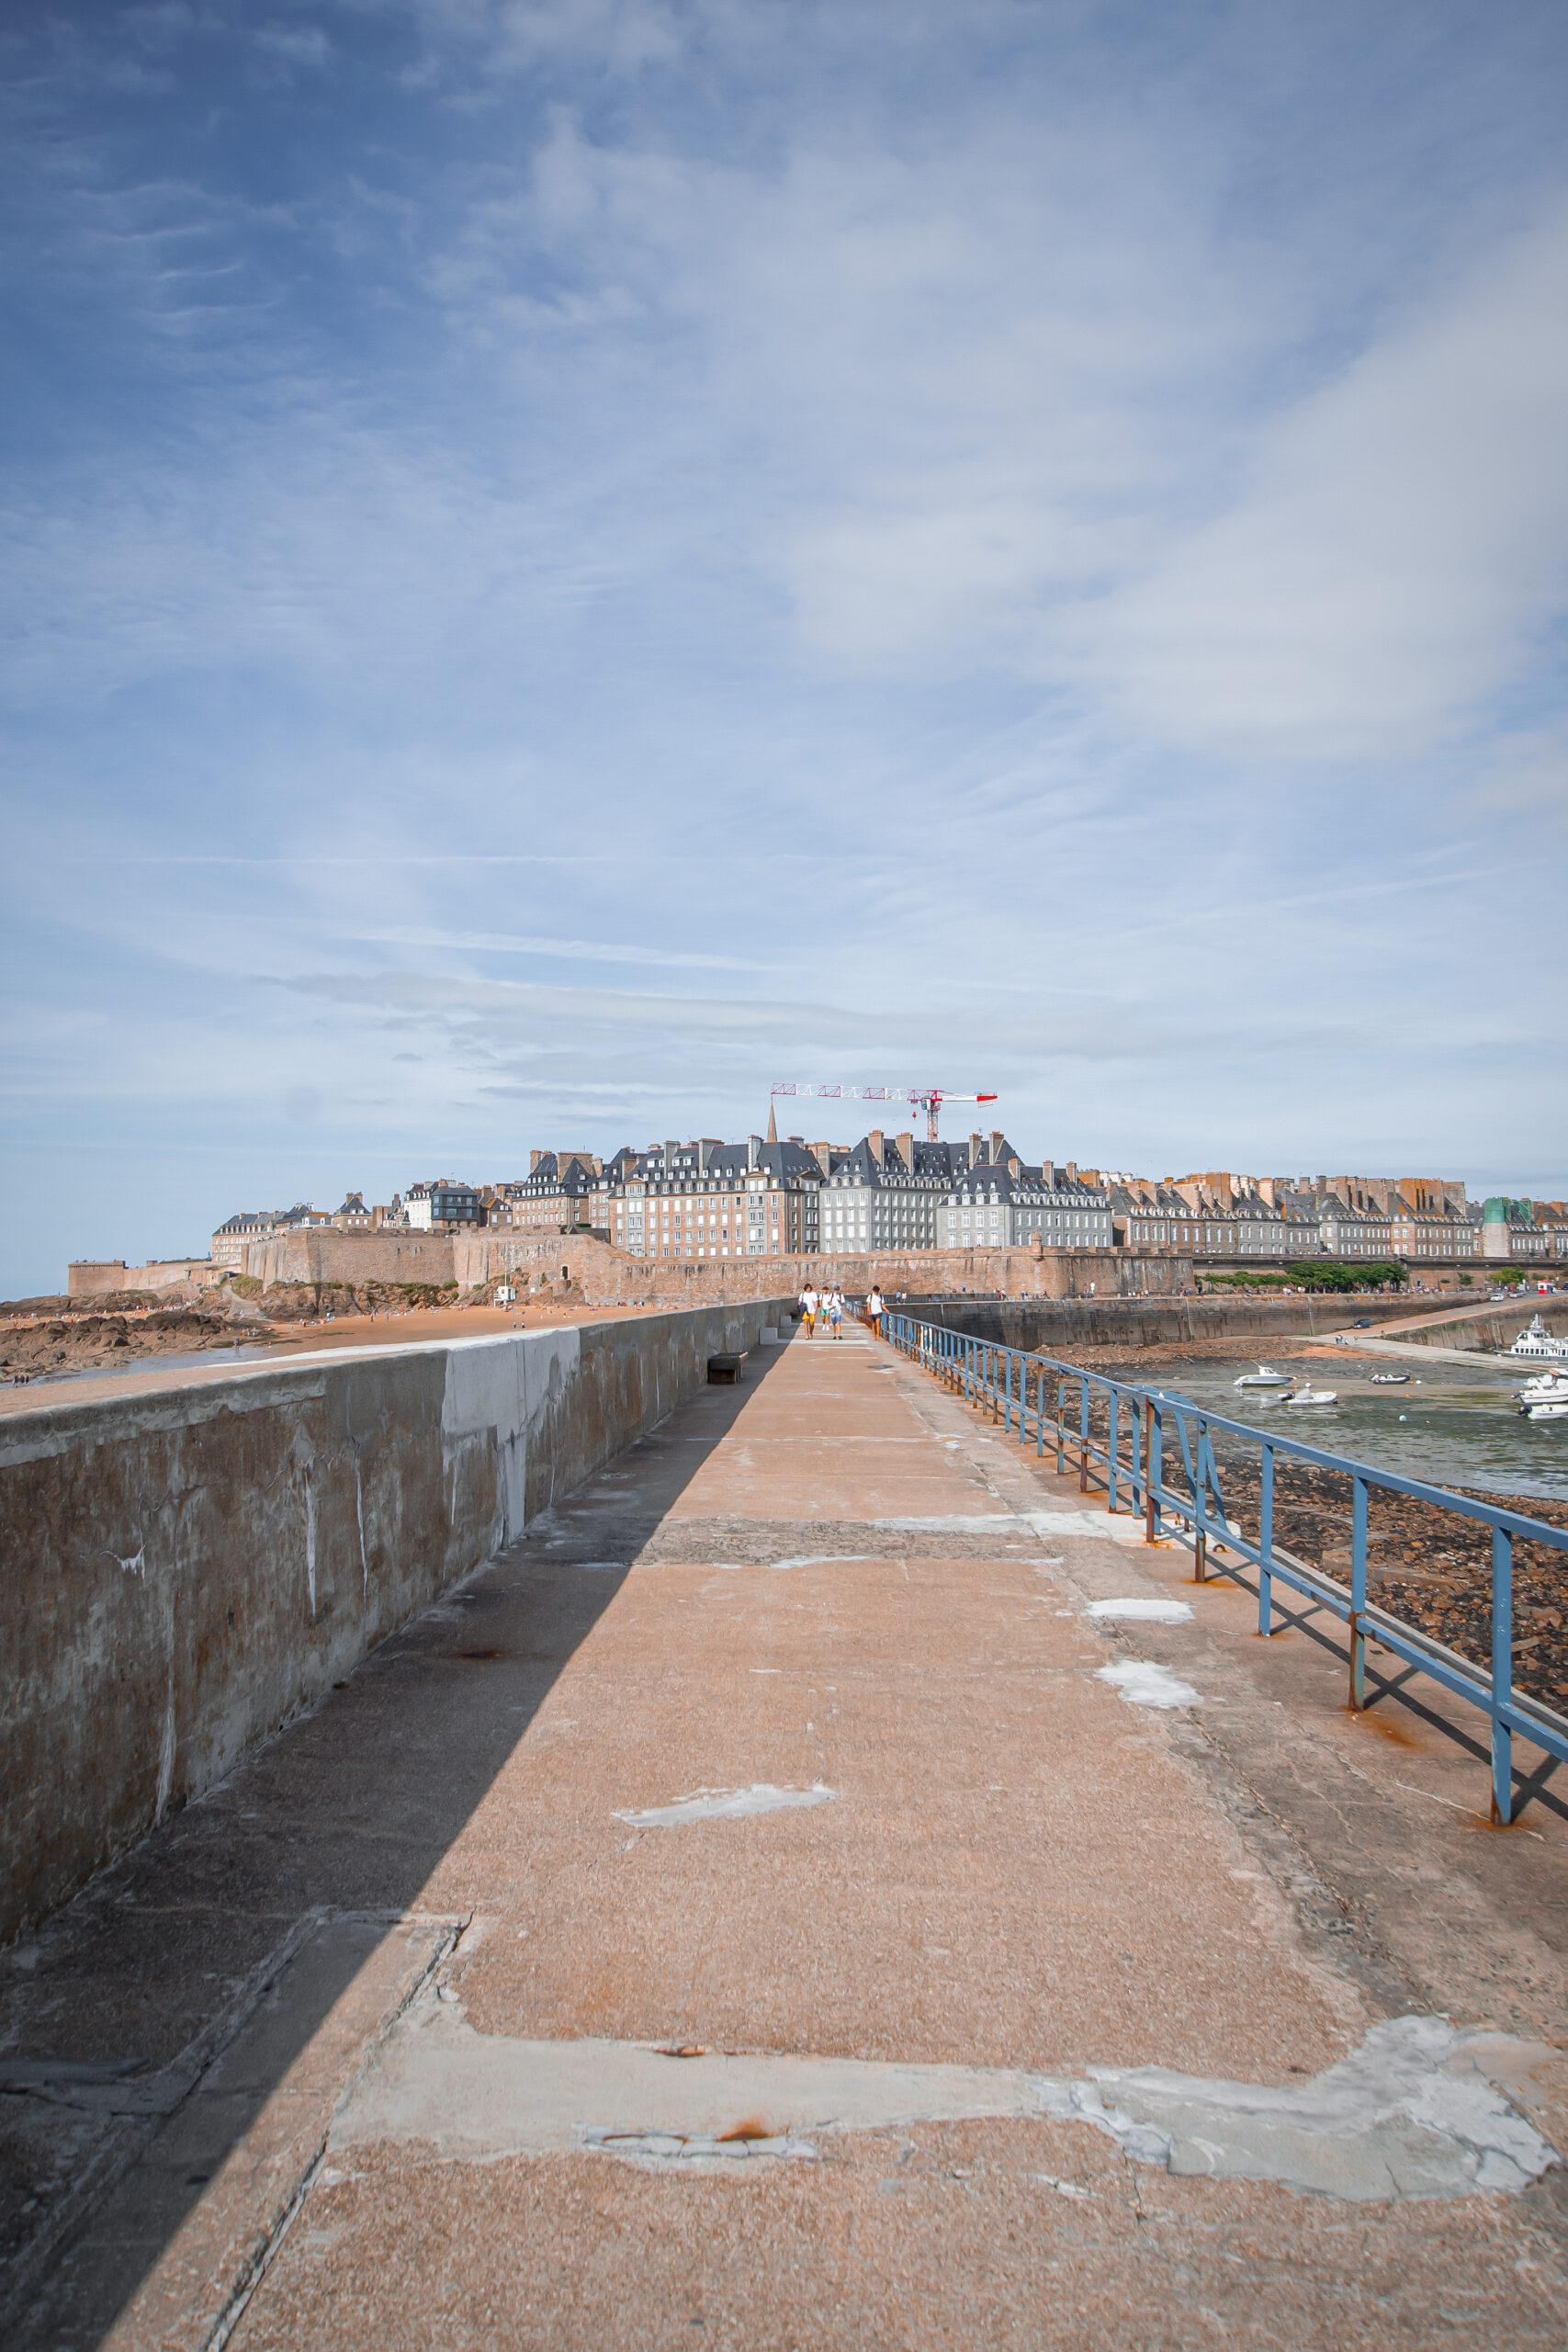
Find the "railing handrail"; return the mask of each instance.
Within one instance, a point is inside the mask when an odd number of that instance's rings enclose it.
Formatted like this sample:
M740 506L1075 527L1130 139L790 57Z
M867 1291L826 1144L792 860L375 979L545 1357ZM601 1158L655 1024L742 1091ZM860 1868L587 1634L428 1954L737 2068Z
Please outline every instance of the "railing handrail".
M880 1321L884 1335L931 1366L960 1376L966 1395L981 1397L1022 1442L1032 1428L1037 1453L1043 1454L1046 1429L1054 1430L1058 1473L1074 1447L1080 1491L1089 1491L1091 1462L1103 1465L1109 1510L1117 1510L1120 1487L1145 1513L1147 1542L1161 1541L1164 1513L1191 1528L1196 1581L1207 1581L1211 1544L1222 1545L1258 1571L1256 1588L1231 1565L1214 1560L1213 1572L1258 1593L1260 1634L1273 1632L1273 1582L1285 1585L1346 1623L1349 1632L1350 1705L1356 1712L1402 1690L1366 1665L1369 1637L1491 1718L1494 1820L1511 1822L1568 1757L1568 1718L1513 1685L1513 1554L1520 1540L1568 1552L1568 1530L1211 1410L1176 1390L1126 1381L1059 1359L930 1323L897 1307L886 1307ZM1376 1604L1368 1598L1369 1492L1373 1488L1395 1492L1491 1529L1491 1671ZM1348 1586L1274 1544L1274 1457L1280 1454L1349 1477L1352 1499L1351 1577ZM1255 1444L1259 1452L1258 1532L1254 1543L1224 1506L1211 1434L1218 1430ZM1542 1749L1548 1761L1526 1780L1513 1770L1511 1740L1516 1730ZM1171 1489L1163 1474L1166 1416L1173 1419L1187 1488ZM1090 1431L1090 1391L1102 1393L1108 1408L1104 1442ZM1067 1385L1078 1388L1076 1427L1065 1419ZM1122 1406L1129 1407L1129 1460L1121 1459ZM1056 1383L1056 1411L1045 1410L1047 1375ZM1463 1740L1443 1718L1426 1718ZM1379 1686L1371 1700L1365 1695L1368 1679Z

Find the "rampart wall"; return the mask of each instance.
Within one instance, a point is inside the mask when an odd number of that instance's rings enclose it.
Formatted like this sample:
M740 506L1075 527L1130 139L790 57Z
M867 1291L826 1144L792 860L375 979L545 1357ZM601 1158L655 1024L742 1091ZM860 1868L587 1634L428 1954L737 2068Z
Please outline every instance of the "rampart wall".
M514 1273L525 1285L542 1276L552 1283L570 1265L572 1283L592 1304L690 1304L703 1299L796 1295L807 1279L839 1283L850 1295L862 1295L876 1281L886 1293L1002 1292L1014 1296L1177 1294L1193 1283L1191 1259L1104 1250L1036 1252L1027 1249L894 1252L695 1260L637 1259L595 1240L560 1236L545 1241L482 1232L455 1239L455 1276L465 1288L478 1288Z
M190 1283L201 1285L220 1280L224 1270L205 1258L154 1261L141 1265L128 1265L122 1261L74 1261L68 1266L67 1296L72 1299L96 1297L118 1292L171 1290Z
M709 1354L756 1344L779 1304L740 1303L556 1330L319 1355L196 1386L17 1413L0 1424L0 1500L8 1561L0 1600L0 1941L69 1897L93 1871L223 1774L250 1746L311 1702L372 1647L697 1389Z

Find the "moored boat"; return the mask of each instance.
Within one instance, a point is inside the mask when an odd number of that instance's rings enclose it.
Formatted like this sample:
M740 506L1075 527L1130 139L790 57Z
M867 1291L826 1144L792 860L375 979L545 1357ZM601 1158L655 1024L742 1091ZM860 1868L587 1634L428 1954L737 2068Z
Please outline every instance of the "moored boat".
M1371 1385L1398 1385L1409 1384L1410 1375L1401 1373L1382 1372L1371 1374Z
M1265 1363L1259 1363L1257 1372L1239 1376L1233 1385L1239 1389L1248 1389L1286 1387L1292 1385L1292 1375L1276 1371Z
M1325 1389L1315 1389L1308 1384L1292 1390L1280 1400L1284 1407L1295 1407L1331 1405L1337 1401L1337 1392Z
M1526 1330L1519 1334L1507 1352L1510 1357L1543 1359L1556 1361L1568 1360L1568 1340L1558 1339L1547 1330L1540 1314L1537 1311Z

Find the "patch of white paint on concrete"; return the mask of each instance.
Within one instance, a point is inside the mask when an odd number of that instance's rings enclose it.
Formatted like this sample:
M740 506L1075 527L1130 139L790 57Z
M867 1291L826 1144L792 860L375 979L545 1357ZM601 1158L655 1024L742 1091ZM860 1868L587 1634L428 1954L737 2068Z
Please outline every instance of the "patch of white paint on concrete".
M702 1789L666 1806L616 1812L613 1816L637 1827L674 1826L698 1821L745 1817L776 1811L817 1806L834 1798L837 1792L819 1781L809 1789L785 1788L769 1784L755 1784L744 1789Z
M1128 2150L1179 2174L1279 2180L1304 2191L1359 2201L1522 2189L1559 2160L1554 2151L1500 2093L1487 2074L1507 2069L1503 2053L1487 2051L1493 2036L1462 2034L1439 2017L1404 2017L1373 2026L1359 2051L1305 2083L1269 2086L1191 2077L1161 2069L1090 2069L1091 2086L1050 2086L1044 2111L1089 2120ZM1055 2096L1065 2087L1073 2095L1066 2105Z
M579 2143L585 2149L607 2154L649 2169L674 2169L710 2172L728 2170L739 2164L762 2162L770 2158L815 2160L818 2152L812 2142L788 2134L770 2136L690 2134L654 2131L610 2131L583 2127Z
M1134 1597L1099 1600L1089 1604L1088 1614L1091 1619L1106 1621L1133 1621L1172 1624L1190 1621L1194 1613L1190 1606L1172 1598L1158 1597Z
M871 1555L790 1555L763 1564L770 1571L782 1572L812 1565L827 1564L837 1561L863 1561L879 1556Z
M700 2055L678 2061L649 2045L592 2040L536 2041L477 2034L457 2011L427 1996L404 2013L339 2104L328 2146L331 2155L376 2143L426 2142L450 2159L479 2161L572 2150L617 2153L636 2161L745 2173L731 2135L743 2131L752 2156L813 2151L824 2134L907 2129L918 2123L1010 2118L1082 2124L1111 2138L1130 2157L1184 2176L1262 2179L1355 2203L1522 2190L1559 2159L1497 2086L1528 2074L1530 2047L1501 2034L1460 2032L1440 2017L1404 2018L1377 2024L1352 2055L1308 2080L1275 2086L1188 2076L1163 2069L1088 2069L1083 2078L1056 2079L1013 2070L787 2056ZM1072 2197L1077 2185L1043 2174L1043 2184Z
M145 1543L130 1556L118 1555L110 1552L108 1555L113 1558L123 1572L137 1576L145 1581Z
M1068 1536L1086 1536L1142 1547L1144 1543L1143 1522L1125 1513L1111 1514L1089 1511L977 1514L877 1519L871 1523L879 1529L942 1533L993 1535L1022 1530L1043 1540L1057 1540Z
M1204 1703L1197 1690L1154 1661L1126 1659L1096 1669L1097 1678L1112 1685L1128 1703L1146 1708L1169 1711Z

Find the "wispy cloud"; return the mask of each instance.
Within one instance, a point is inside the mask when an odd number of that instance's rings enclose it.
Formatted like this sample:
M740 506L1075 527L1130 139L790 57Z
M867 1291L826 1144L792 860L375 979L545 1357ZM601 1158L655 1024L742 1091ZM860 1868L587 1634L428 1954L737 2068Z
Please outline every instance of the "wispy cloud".
M410 929L380 931L371 930L344 933L347 941L416 948L449 948L493 954L535 956L553 958L670 967L736 971L763 971L772 967L742 957L619 943L525 936L516 934Z

